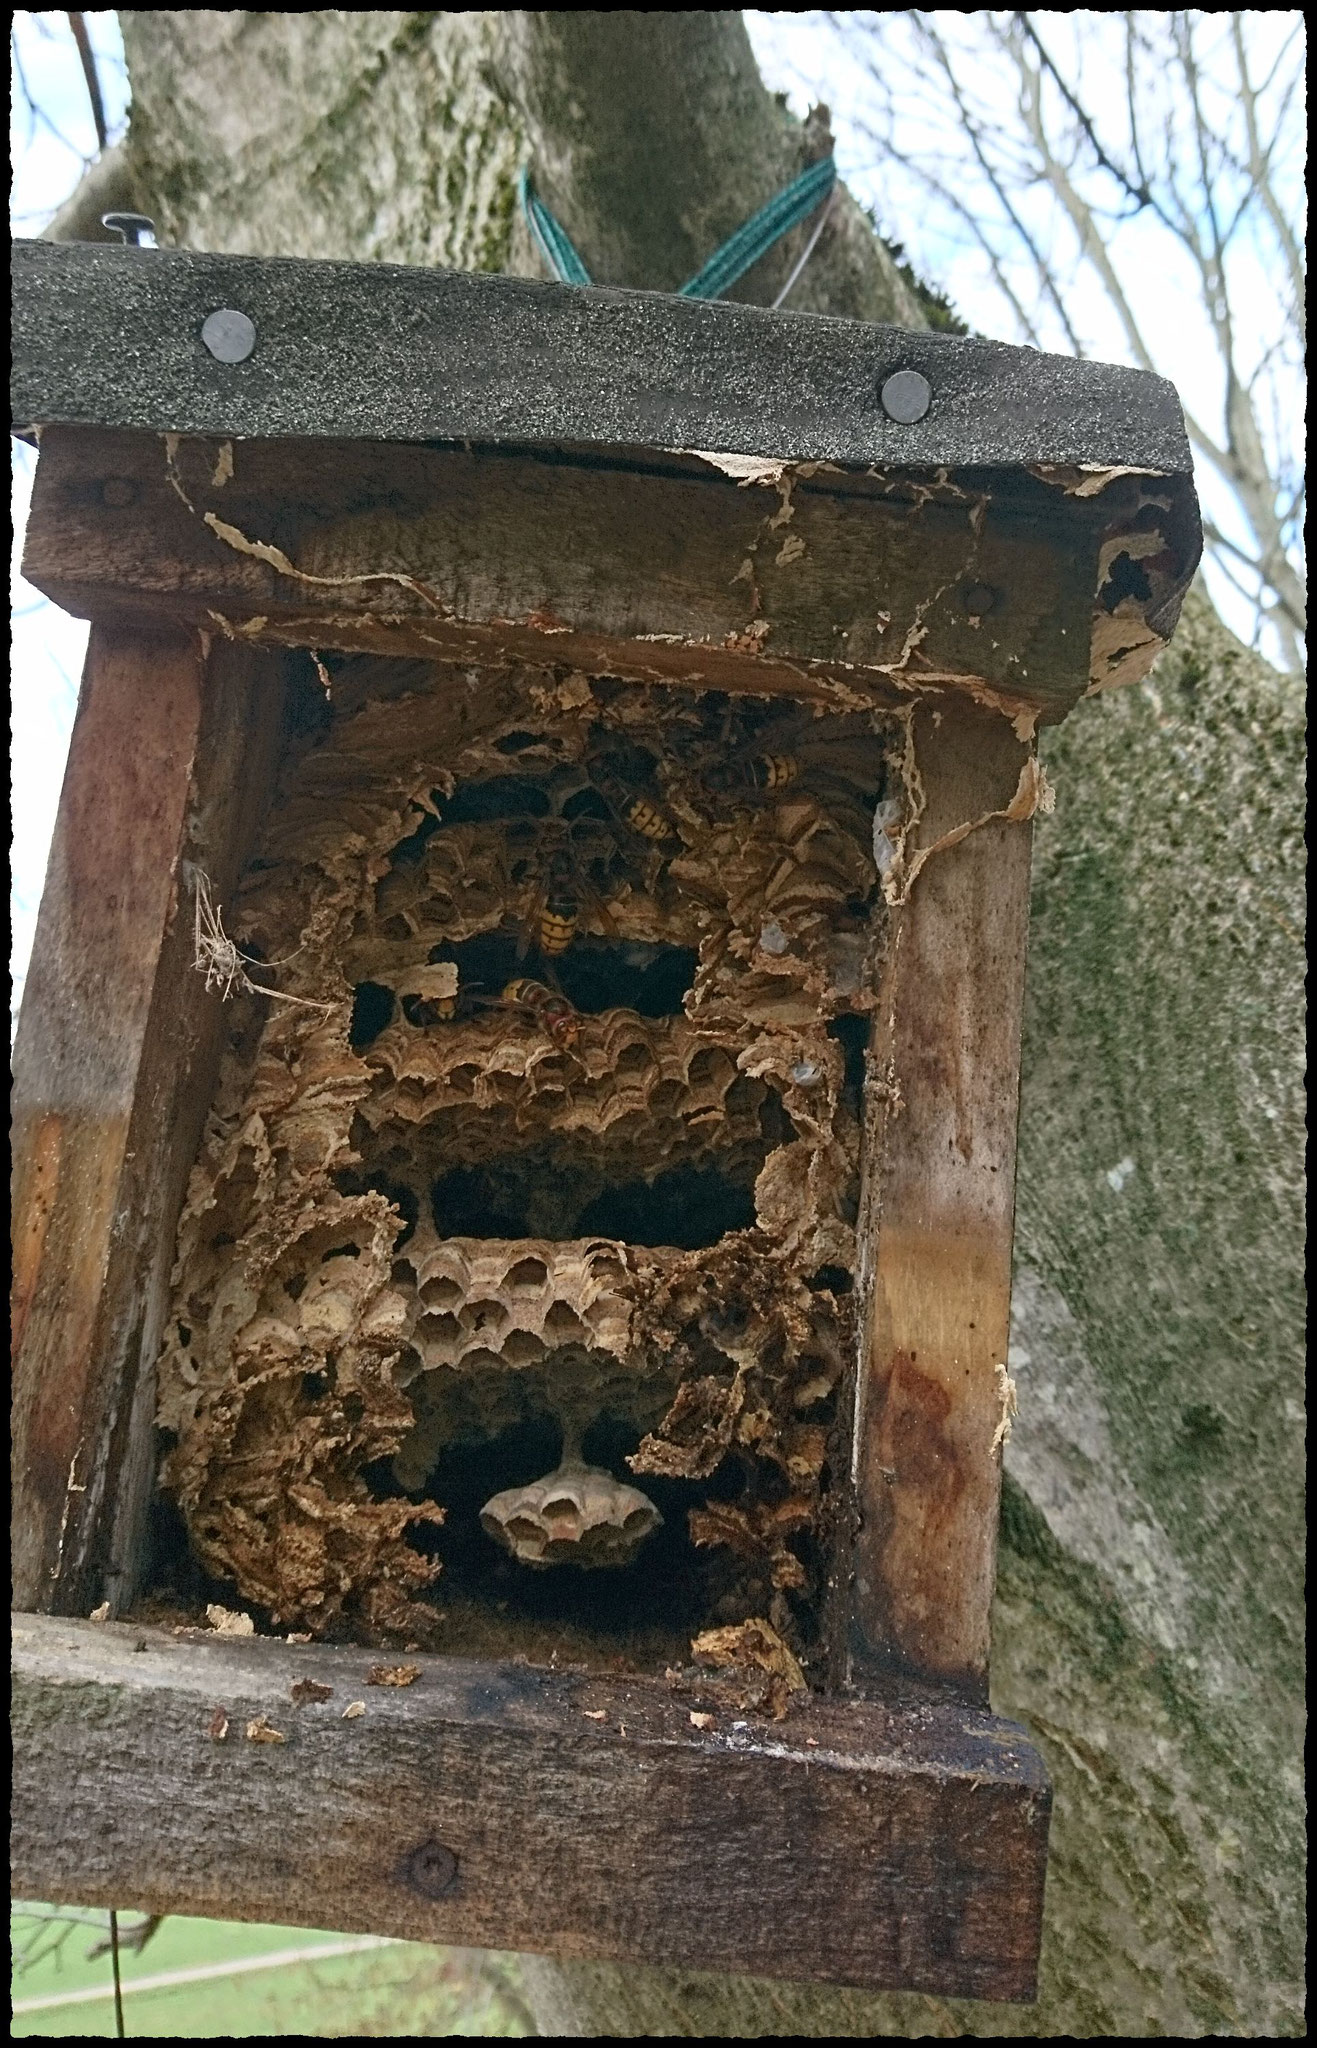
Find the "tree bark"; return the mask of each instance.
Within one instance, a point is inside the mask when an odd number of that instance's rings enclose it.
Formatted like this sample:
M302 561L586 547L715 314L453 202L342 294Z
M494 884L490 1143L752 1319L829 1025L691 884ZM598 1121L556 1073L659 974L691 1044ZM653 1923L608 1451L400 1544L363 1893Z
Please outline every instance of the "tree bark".
M260 14L186 11L121 16L133 90L129 156L166 244L237 253L334 257L546 274L516 206L516 176L525 161L599 283L673 291L757 208L828 148L826 115L802 126L761 83L739 13L524 12ZM917 297L855 202L843 194L791 299L792 308L909 325L924 324ZM752 303L772 303L812 230L809 221L768 254L728 295Z
M541 2032L571 2035L1285 2035L1301 2033L1300 1570L1296 1541L1301 1450L1301 693L1233 640L1196 596L1174 645L1145 684L1080 709L1043 747L1059 808L1036 836L1017 1220L1014 1365L1022 1410L1008 1451L993 1653L993 1707L1027 1725L1054 1775L1056 1806L1040 2001L1026 2010L656 1970L525 1961ZM122 15L134 100L127 155L134 189L168 241L203 248L539 272L539 259L515 211L515 174L525 159L598 281L671 290L823 146L821 121L798 125L760 82L740 17L731 13L187 13ZM909 325L935 317L848 198L837 207L790 304ZM808 224L743 279L734 296L771 303L805 242Z

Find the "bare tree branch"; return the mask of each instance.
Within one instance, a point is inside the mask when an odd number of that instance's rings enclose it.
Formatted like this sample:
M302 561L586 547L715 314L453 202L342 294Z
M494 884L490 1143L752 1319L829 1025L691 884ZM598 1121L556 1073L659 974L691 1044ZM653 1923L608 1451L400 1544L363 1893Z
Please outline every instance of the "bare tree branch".
M963 222L970 236L987 261L995 283L1010 307L1021 332L1031 345L1042 349L1043 342L1036 325L1012 285L1008 274L986 229L982 214L970 208L958 194L924 166L889 147L887 153L898 162L928 191L933 194Z
M1052 302L1074 353L1081 356L1086 353L1074 329L1052 273L1018 211L1010 201L1003 184L984 147L981 132L970 114L944 44L924 19L919 24L935 53L978 164L1004 211L1011 226L1029 252L1041 287Z
M85 164L90 161L60 129L34 95L27 81L18 45L17 37L11 27L11 56L15 72L33 129L38 122L44 126L57 141Z
M12 1949L13 1974L20 1975L58 1953L77 1927L84 1926L99 1930L106 1926L106 1914L100 1910L16 1903L12 1907L13 1932ZM30 1932L22 1932L26 1923L30 1923Z
M1307 621L1300 523L1304 496L1293 444L1301 364L1303 260L1297 212L1298 17L1275 44L1251 26L1259 16L1134 10L1109 27L1096 15L977 14L834 15L829 18L850 51L863 39L872 113L860 116L883 166L897 170L914 196L915 218L930 217L979 254L1022 339L1088 354L1079 290L1086 276L1097 286L1131 360L1150 370L1182 367L1158 361L1161 321L1147 255L1165 237L1167 284L1182 257L1191 267L1202 324L1184 409L1191 443L1234 498L1249 540L1226 543L1215 521L1208 532L1212 559L1293 662ZM1203 388L1204 369L1219 377L1220 414ZM1253 57L1269 41L1267 62Z
M1145 178L1135 183L1107 153L1098 138L1092 123L1053 62L1026 12L1018 12L1015 19L1026 38L1032 43L1042 66L1052 78L1066 103L1074 114L1088 140L1098 162L1118 182L1135 204L1136 210L1153 205L1153 196Z
M87 87L99 150L103 152L107 145L107 130L99 79L83 12L67 12L67 18L74 38Z
M1264 149L1260 141L1257 113L1259 96L1251 84L1240 14L1231 13L1232 38L1238 68L1240 100L1244 115L1248 142L1248 167L1253 186L1270 220L1289 270L1293 310L1301 342L1306 340L1306 285L1302 255L1297 239L1277 200L1270 176L1270 148Z

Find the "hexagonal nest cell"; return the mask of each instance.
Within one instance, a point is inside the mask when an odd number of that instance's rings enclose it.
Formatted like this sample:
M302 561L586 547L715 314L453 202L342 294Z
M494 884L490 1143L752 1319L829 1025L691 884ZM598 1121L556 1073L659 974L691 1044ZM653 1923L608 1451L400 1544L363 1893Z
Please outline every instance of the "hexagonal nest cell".
M893 732L877 716L548 671L471 671L346 656L335 663L330 702L291 743L264 840L225 916L255 978L278 994L242 996L180 1225L171 1320L158 1375L163 1491L181 1513L195 1564L276 1626L324 1635L663 1668L701 1628L767 1616L807 1666L819 1657L849 1455L855 1249L867 1013L885 928L872 841Z

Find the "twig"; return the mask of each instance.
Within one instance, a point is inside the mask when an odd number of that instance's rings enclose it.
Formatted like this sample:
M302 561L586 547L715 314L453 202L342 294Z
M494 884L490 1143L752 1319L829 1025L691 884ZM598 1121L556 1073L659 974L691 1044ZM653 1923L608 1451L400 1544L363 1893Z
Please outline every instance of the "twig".
M163 1915L150 1915L143 1918L133 1928L119 1929L118 1940L120 1951L130 1950L139 1955L163 1922ZM87 1959L92 1960L110 1952L111 1944L108 1937L92 1944L87 1951Z
M980 214L971 208L924 164L897 148L890 139L876 134L873 129L862 123L856 123L863 134L960 218L988 263L994 282L1009 306L1025 339L1040 351L1044 345L1042 335L1028 313L1006 274L1001 257L986 232Z
M1197 301L1224 389L1220 415L1188 406L1185 422L1199 465L1210 464L1231 493L1249 536L1236 555L1213 548L1219 568L1248 556L1262 587L1247 600L1290 667L1298 665L1306 619L1306 580L1301 538L1302 490L1292 454L1302 341L1303 254L1293 194L1302 67L1295 59L1303 32L1298 20L1263 62L1246 13L1225 14L1208 63L1208 16L1127 12L1101 47L1115 59L1118 90L1094 100L1101 71L1085 64L1088 31L1078 27L1068 57L1056 43L1058 17L1031 11L966 17L979 27L959 32L945 13L903 12L857 33L854 14L825 17L847 44L862 42L869 79L869 132L883 160L913 186L915 209L929 202L976 253L1024 337L1046 347L1053 322L1075 354L1086 353L1070 272L1087 271L1120 327L1131 361L1155 371L1158 351L1144 314L1151 281L1127 266L1123 223L1138 214L1141 238L1168 235L1193 269ZM1242 292L1254 298L1258 255L1279 315L1256 340L1256 305L1242 321Z
M1142 186L1136 186L1129 178L1126 172L1109 157L1099 141L1091 121L1063 78L1043 44L1026 12L1018 12L1015 17L1018 26L1032 44L1042 65L1053 80L1086 136L1100 165L1115 179L1140 210L1153 204L1153 196L1145 180Z
M1204 536L1213 546L1230 552L1247 567L1258 574L1263 573L1257 560L1223 534L1215 524L1205 518L1202 523Z
M14 1923L33 1922L32 1931L22 1940L11 1941L14 1975L20 1975L58 1952L78 1925L102 1927L101 1913L67 1908L36 1907L15 1903L12 1912Z
M99 149L103 152L107 145L107 128L102 97L94 54L91 48L84 15L81 11L67 12L67 17L77 48L87 88Z
M109 1925L115 2012L116 2038L125 2038L117 1916L115 1909L109 1909Z
M35 98L27 81L22 62L15 33L11 30L11 57L25 103L34 129L38 121L44 125L59 144L75 155L86 169L92 160L88 157L65 135ZM31 129L27 140L30 145L32 134Z
M1011 200L1001 179L984 146L980 130L974 121L944 44L934 31L925 26L923 32L942 68L957 108L963 130L981 170L1014 231L1029 252L1043 293L1052 303L1074 354L1080 358L1086 353L1076 332L1051 270L1022 216Z
M301 997L262 986L252 980L247 970L252 966L277 967L296 957L295 953L275 962L261 962L240 952L223 928L219 911L213 904L208 876L198 867L184 863L185 872L193 882L195 904L194 927L194 965L204 975L207 992L218 989L222 1000L228 1000L238 991L328 1012L336 1007L333 1003Z

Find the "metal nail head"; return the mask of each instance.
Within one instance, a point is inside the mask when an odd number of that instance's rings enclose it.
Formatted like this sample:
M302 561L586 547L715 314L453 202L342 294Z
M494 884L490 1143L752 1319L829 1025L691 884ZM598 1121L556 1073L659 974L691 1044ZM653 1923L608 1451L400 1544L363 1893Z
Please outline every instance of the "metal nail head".
M229 364L241 363L251 355L256 345L257 332L254 324L246 314L234 308L221 308L209 314L201 326L201 338L206 348L217 361Z
M144 233L155 239L155 224L151 218L140 214L128 212L110 212L101 217L101 223L104 228L118 234L124 243L130 246L138 246Z
M881 386L880 399L884 410L890 419L901 424L912 424L923 418L930 408L932 393L927 379L917 371L905 368L888 376Z

